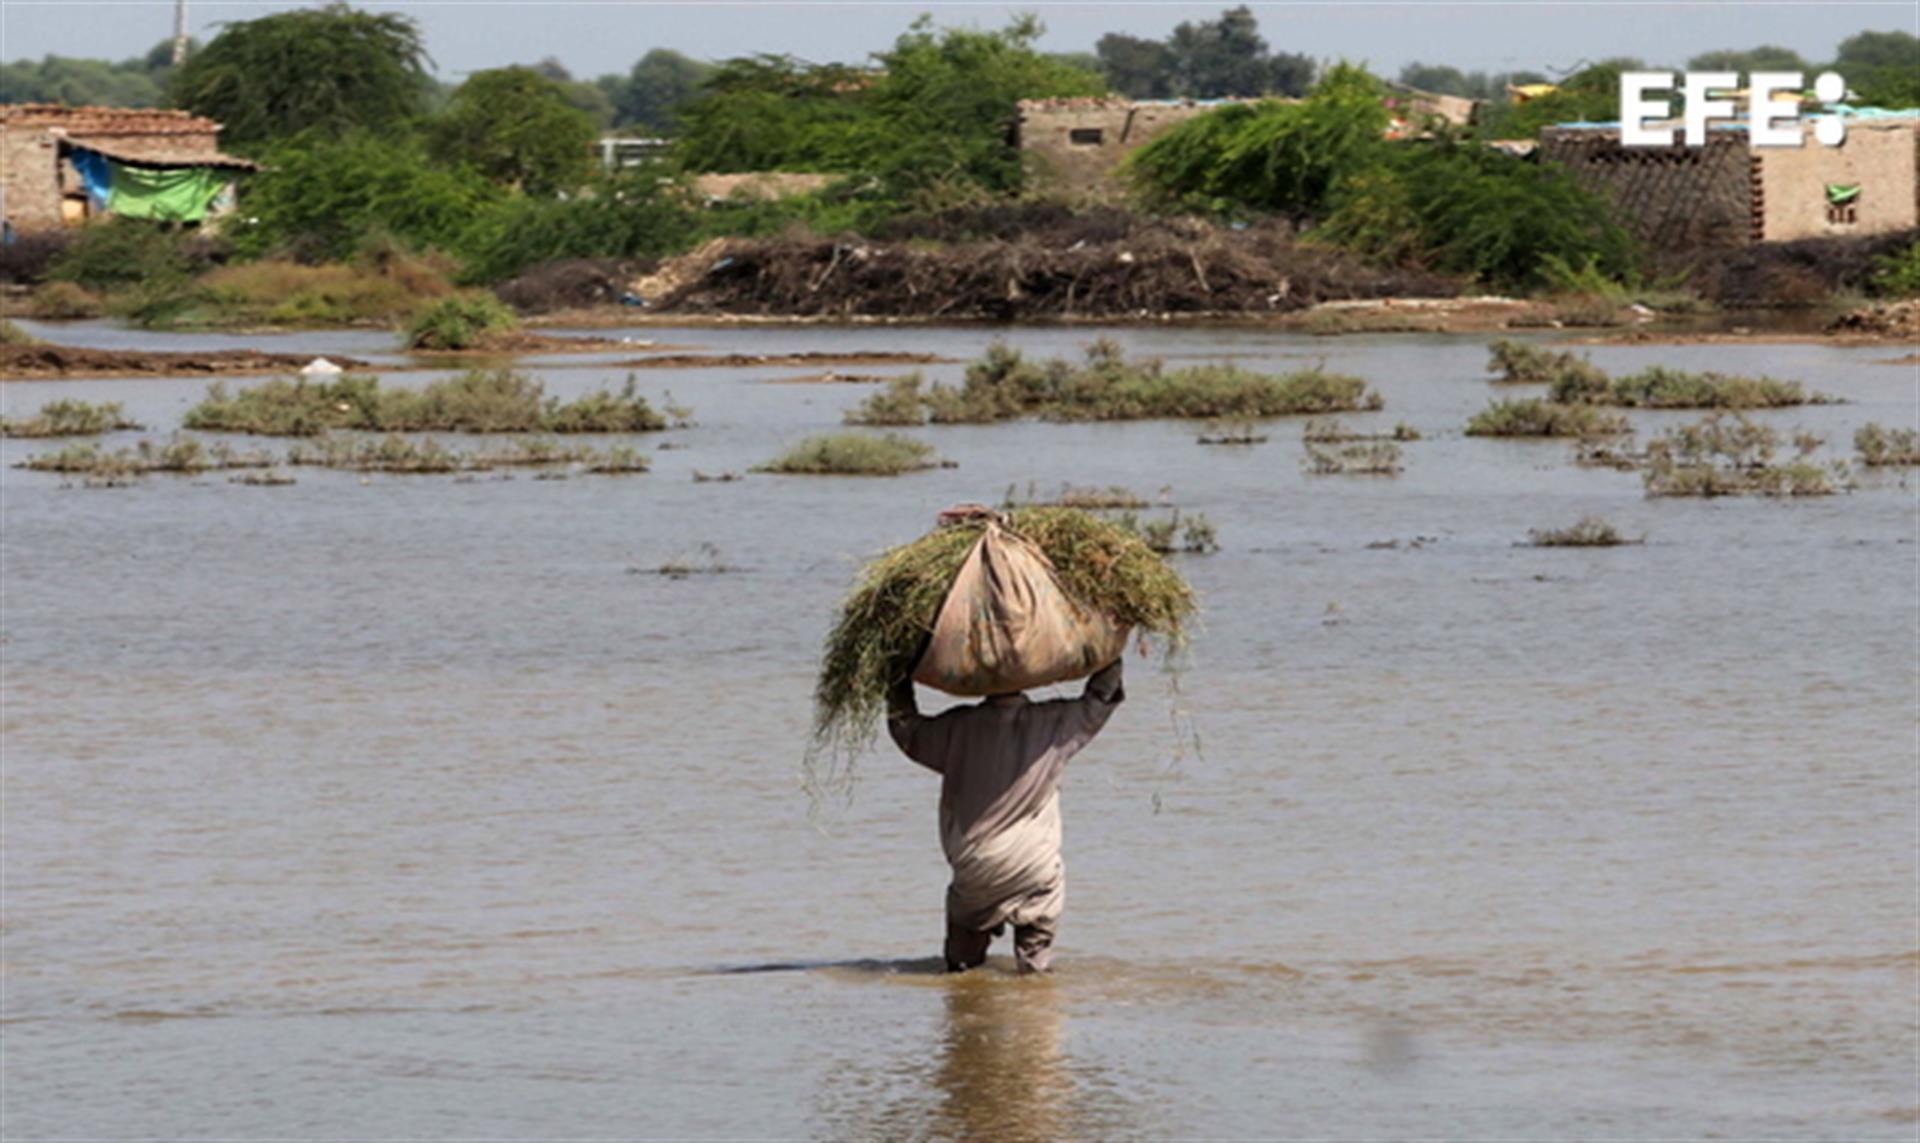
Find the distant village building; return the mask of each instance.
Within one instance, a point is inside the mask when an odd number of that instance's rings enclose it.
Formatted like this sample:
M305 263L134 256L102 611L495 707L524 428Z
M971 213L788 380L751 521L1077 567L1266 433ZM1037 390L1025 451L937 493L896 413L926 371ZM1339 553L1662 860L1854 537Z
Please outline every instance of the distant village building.
M1016 140L1033 186L1066 199L1097 200L1115 198L1125 193L1118 168L1127 157L1173 127L1221 106L1255 100L1133 100L1116 96L1021 100L1017 106Z
M1046 193L1071 200L1107 200L1125 195L1120 166L1129 155L1178 125L1220 107L1241 103L1300 102L1281 98L1198 100L1135 100L1119 97L1078 97L1020 101L1017 108L1017 142L1032 185ZM1427 134L1435 121L1462 128L1471 122L1477 105L1471 100L1390 84L1386 100L1390 119L1386 136L1397 139Z
M1828 236L1862 236L1920 227L1920 112L1848 117L1846 141L1834 148L1815 142L1811 122L1804 123L1805 141L1802 147L1752 147L1745 126L1723 125L1709 131L1705 146L1628 147L1621 145L1618 125L1564 125L1543 130L1538 154L1565 166L1580 183L1613 199L1631 233L1655 249L1733 248L1749 244Z
M115 214L194 224L233 208L232 182L239 173L256 169L255 164L218 151L219 123L183 111L24 104L0 106L0 217L13 232L77 225L92 217Z

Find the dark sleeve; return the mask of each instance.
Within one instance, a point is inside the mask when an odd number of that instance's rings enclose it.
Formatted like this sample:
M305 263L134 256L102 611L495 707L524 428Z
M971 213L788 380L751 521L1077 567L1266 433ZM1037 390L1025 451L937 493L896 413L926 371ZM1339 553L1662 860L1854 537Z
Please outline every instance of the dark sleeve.
M937 773L944 773L946 730L939 718L926 718L919 713L912 679L906 679L895 684L888 692L888 731L897 747L912 760Z

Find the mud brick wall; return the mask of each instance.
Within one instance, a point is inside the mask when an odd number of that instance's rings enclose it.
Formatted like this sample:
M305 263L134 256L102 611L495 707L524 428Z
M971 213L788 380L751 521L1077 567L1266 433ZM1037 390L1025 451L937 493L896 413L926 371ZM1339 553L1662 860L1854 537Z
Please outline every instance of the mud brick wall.
M1139 102L1091 99L1023 102L1019 107L1018 142L1031 185L1051 196L1071 201L1107 202L1125 196L1119 168L1126 157L1172 127L1218 107L1218 103L1174 102Z
M1616 203L1620 220L1636 238L1655 250L1731 249L1742 246L1758 238L1754 177L1744 134L1712 132L1705 146L1623 147L1612 132L1551 129L1543 133L1540 148L1541 158L1561 163L1579 183Z
M1813 141L1811 127L1805 128L1805 146L1753 149L1755 196L1765 206L1759 213L1760 239L1771 242L1834 236L1866 236L1920 226L1920 179L1915 176L1920 160L1920 126L1911 120L1878 123L1849 121L1847 137L1839 147L1828 147ZM1846 212L1829 212L1826 185L1859 185L1863 191Z

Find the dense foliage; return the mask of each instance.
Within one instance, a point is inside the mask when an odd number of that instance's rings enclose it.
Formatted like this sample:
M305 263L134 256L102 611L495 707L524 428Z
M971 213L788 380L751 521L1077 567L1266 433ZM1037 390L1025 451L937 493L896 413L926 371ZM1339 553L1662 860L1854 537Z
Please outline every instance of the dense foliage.
M245 152L256 151L305 131L338 137L356 131L390 131L404 126L424 111L430 83L418 26L406 16L358 11L339 3L324 7L295 10L225 25L218 36L177 70L169 87L174 104L224 123L223 145Z
M592 116L570 104L561 84L528 67L512 67L476 72L452 94L446 107L429 122L427 137L432 155L443 164L469 167L496 184L542 197L578 188L593 170L592 145L599 135Z
M1115 91L1137 98L1209 98L1304 94L1314 78L1314 62L1306 55L1271 52L1250 9L1244 5L1222 12L1218 20L1180 22L1164 42L1120 33L1109 33L1098 40L1095 53L1101 72Z

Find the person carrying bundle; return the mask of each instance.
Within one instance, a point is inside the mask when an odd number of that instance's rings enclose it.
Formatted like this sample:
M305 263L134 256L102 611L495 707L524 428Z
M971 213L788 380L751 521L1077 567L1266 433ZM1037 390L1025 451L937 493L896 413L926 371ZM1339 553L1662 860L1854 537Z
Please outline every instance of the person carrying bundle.
M977 704L954 707L933 718L918 712L912 679L902 680L889 696L888 732L904 754L942 776L939 818L943 848L954 873L946 895L947 930L945 956L948 972L960 972L983 964L992 939L1009 923L1013 925L1016 961L1021 972L1047 972L1065 894L1059 786L1067 762L1096 736L1125 697L1121 661L1116 659L1090 678L1081 697L1035 703L1019 691L992 695Z
M1034 542L1007 528L1003 517L974 505L943 512L942 526L968 522L984 525L953 579L912 676L895 681L887 696L889 733L907 757L942 775L939 817L943 848L954 873L947 892L945 957L949 971L963 971L983 963L991 940L1009 923L1013 928L1019 971L1046 972L1065 895L1059 788L1066 763L1095 737L1124 698L1120 657L1127 639L1127 627L1081 604L1064 589L1047 554ZM955 695L987 695L979 704L956 707L930 719L918 713L914 680ZM1023 692L1028 689L1092 674L1080 698L1033 703Z

